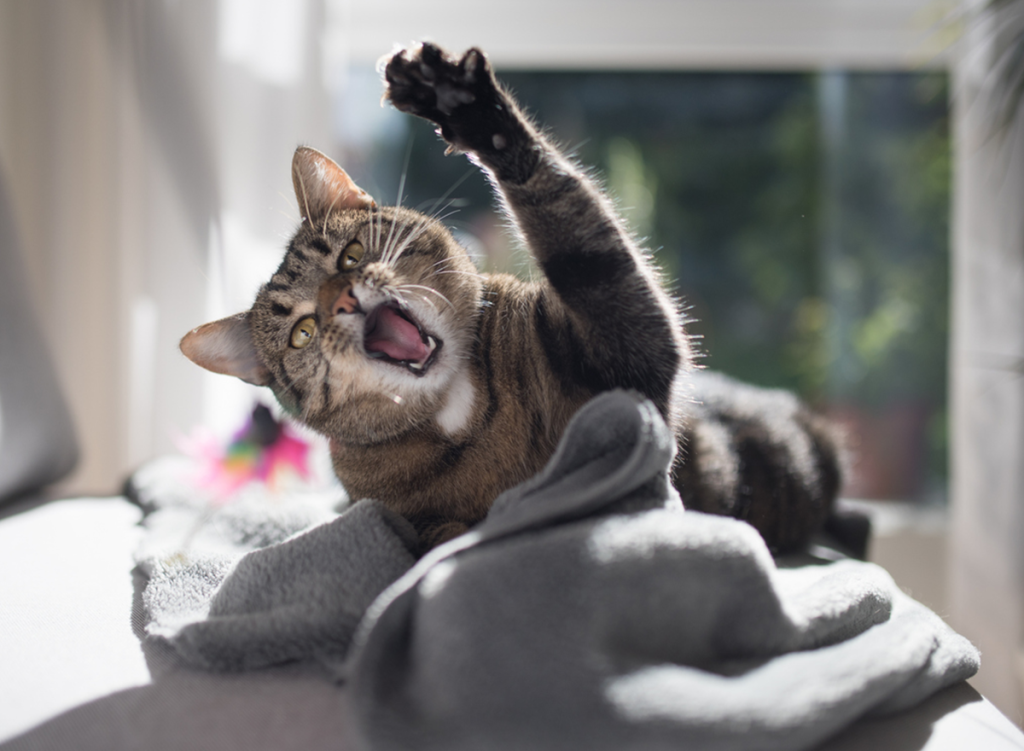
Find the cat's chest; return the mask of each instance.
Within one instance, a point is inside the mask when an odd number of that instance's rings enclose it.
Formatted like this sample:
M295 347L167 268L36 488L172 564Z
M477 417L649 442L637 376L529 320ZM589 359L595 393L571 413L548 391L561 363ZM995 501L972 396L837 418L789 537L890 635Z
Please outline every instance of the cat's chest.
M510 403L507 408L493 409L473 433L456 442L433 430L425 430L388 443L371 446L354 446L332 441L331 451L335 471L352 499L375 498L400 514L409 516L432 514L472 524L483 519L493 501L500 493L538 473L553 452L559 430Z

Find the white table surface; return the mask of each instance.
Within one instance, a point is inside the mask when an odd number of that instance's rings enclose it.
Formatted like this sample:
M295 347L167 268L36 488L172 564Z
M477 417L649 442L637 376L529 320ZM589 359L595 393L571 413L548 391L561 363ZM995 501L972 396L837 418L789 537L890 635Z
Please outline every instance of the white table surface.
M151 648L144 651L131 623L135 593L132 553L139 539L140 510L121 497L54 501L0 518L0 746L6 751L37 749L115 750L139 748L295 749L338 748L344 736L340 690L314 668L298 666L239 674L210 674L183 668ZM965 749L1004 751L1024 749L1024 734L966 683L945 690L914 710L889 718L861 721L820 747L828 751L961 751Z

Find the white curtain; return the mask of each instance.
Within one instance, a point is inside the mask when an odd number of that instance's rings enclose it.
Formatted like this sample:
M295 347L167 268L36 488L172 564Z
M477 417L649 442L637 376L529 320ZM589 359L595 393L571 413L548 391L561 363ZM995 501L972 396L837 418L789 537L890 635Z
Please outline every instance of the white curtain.
M331 151L329 98L323 81L320 38L324 27L323 0L156 0L142 3L125 0L4 0L0 5L0 160L11 185L16 220L26 253L32 292L78 427L84 455L79 470L62 490L69 492L110 492L139 461L174 449L174 438L201 422L227 430L251 404L251 395L242 384L204 374L178 354L177 341L187 330L209 319L248 307L258 283L276 266L298 219L290 193L290 154L304 142Z

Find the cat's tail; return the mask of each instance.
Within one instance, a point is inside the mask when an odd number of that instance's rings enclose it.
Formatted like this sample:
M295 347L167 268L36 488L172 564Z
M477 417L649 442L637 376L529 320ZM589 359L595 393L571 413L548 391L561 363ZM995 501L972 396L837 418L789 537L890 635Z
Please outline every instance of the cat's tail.
M693 373L692 406L680 436L680 449L672 479L687 509L729 516L746 521L758 530L774 554L804 548L832 515L842 480L843 451L839 432L823 417L815 413L789 392L754 387L711 372Z

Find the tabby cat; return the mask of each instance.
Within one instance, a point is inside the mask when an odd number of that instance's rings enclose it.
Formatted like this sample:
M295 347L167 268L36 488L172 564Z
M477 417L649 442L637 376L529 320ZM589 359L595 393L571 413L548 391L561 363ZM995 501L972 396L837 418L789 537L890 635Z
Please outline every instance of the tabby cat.
M687 507L747 519L778 551L802 545L828 514L839 483L835 446L825 425L787 394L754 389L694 371L692 351L679 314L652 265L602 192L540 134L497 82L485 55L473 48L457 60L430 43L395 53L385 66L386 96L397 109L433 121L452 151L464 152L487 173L545 277L531 284L507 275L481 275L442 223L402 207L380 207L327 156L304 146L296 151L291 172L302 221L277 272L259 292L250 311L201 326L182 338L182 351L200 366L270 388L287 411L329 438L334 470L352 498L374 497L410 520L427 548L460 534L482 519L498 494L535 474L544 466L572 415L596 393L615 388L632 389L650 398L679 436L682 448L674 479Z

